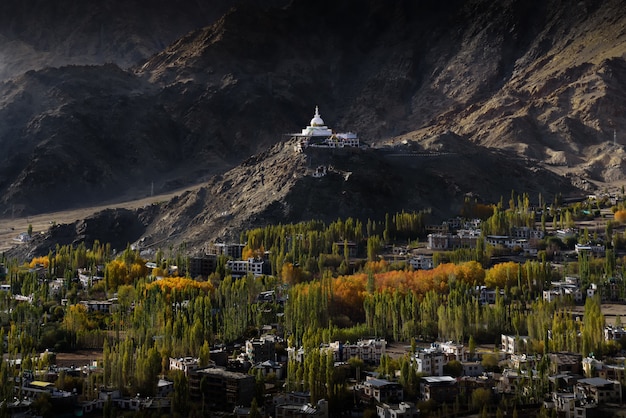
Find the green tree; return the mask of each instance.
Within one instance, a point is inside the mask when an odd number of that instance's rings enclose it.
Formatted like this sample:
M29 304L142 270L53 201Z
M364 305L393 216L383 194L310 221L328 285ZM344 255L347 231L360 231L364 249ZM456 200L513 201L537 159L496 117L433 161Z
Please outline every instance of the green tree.
M189 390L187 377L185 375L181 370L173 370L171 373L171 378L173 379L174 389L172 396L172 404L171 402L172 412L179 416L187 416L189 409Z

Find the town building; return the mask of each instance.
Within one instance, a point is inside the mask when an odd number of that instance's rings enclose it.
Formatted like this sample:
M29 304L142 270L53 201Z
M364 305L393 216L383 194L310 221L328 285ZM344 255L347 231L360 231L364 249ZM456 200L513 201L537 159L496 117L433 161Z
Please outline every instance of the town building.
M418 270L429 270L434 268L434 263L432 255L416 255L409 259L408 263L413 269Z
M564 373L579 374L583 374L582 363L582 355L578 353L566 352L557 352L549 354L550 364L550 369L551 373L558 374Z
M520 353L525 351L527 347L530 342L530 336L518 336L501 334L501 351L508 354L515 354Z
M363 339L365 340L360 340L355 343L344 343L337 341L324 345L319 349L331 352L335 362L344 362L354 357L359 358L366 363L373 364L380 364L380 360L386 351L386 340L382 339ZM299 358L298 353L294 352L290 354L290 359L294 358L297 360Z
M433 400L437 402L444 403L453 402L459 393L459 390L456 379L450 376L427 376L422 378L420 384L420 394L422 400Z
M262 376L267 376L272 374L279 380L284 378L284 368L282 364L271 360L265 360L265 361L257 363L252 367L255 371L261 371Z
M364 339L352 344L348 343L341 345L338 344L341 351L339 357L335 361L346 361L353 357L358 357L366 363L375 364L380 364L380 360L386 351L386 340L382 339Z
M375 401L379 403L395 403L402 402L404 397L403 387L399 383L390 381L385 379L380 379L368 377L363 384L358 387L361 400L368 404L372 401Z
M474 377L482 376L484 372L484 368L481 363L482 362L476 361L471 362L467 361L462 362L463 370L463 376Z
M190 276L196 278L194 277L200 276L207 277L212 273L216 271L217 265L217 257L214 255L207 255L200 257L190 257L188 267Z
M437 347L430 347L432 348L417 351L414 356L415 366L418 373L431 376L443 376L443 367L445 363L445 358L443 352Z
M578 381L574 388L574 394L578 395L588 401L593 401L595 404L600 405L610 402L617 402L621 403L621 384L617 381L613 381L600 378L586 378Z
M275 346L278 341L278 337L272 334L266 334L268 335L263 335L257 339L247 340L245 343L245 352L249 360L254 363L263 362L269 360L275 361L276 359Z
M106 301L88 300L90 301L80 301L80 303L86 307L88 312L92 312L111 313L113 305L113 302L108 300Z
M408 402L402 402L398 404L391 404L383 403L376 406L378 418L420 418L420 412L417 408L414 403Z
M169 357L169 370L181 370L187 377L194 371L200 368L199 362L198 358L191 357L187 357L175 358Z
M444 250L462 248L476 248L478 240L482 240L481 234L481 230L458 230L455 234L451 233L443 234L429 234L428 239L427 248L434 250Z
M328 418L329 416L328 402L326 400L322 399L314 406L310 404L303 405L285 404L276 405L274 417L277 418Z
M209 367L195 370L189 375L189 387L191 399L200 399L204 395L206 399L210 399L217 409L224 410L231 409L238 405L250 405L255 392L255 380L254 376L242 373L227 371L220 368ZM206 390L203 394L202 388L203 386ZM203 378L205 383L201 385Z
M208 244L206 251L207 255L221 256L225 256L234 259L241 259L245 245L246 244L230 243L230 244L215 242Z
M263 276L264 272L264 261L253 258L249 258L246 260L227 260L227 267L230 271L233 276L244 276L250 273L255 277Z

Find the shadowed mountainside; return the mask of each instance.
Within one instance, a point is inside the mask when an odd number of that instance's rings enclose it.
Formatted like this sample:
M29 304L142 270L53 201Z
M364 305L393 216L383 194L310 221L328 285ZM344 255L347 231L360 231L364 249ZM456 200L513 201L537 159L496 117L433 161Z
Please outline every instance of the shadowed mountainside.
M340 1L247 2L236 5L210 25L189 33L126 72L115 65L66 67L31 71L0 85L0 144L3 150L0 181L0 209L25 214L122 197L142 196L151 191L164 191L200 181L208 181L198 194L187 194L158 208L158 223L145 222L147 235L185 234L195 241L194 224L223 223L210 233L224 234L261 221L327 216L314 208L318 200L303 197L311 188L307 177L298 180L301 169L292 155L289 164L272 164L266 169L285 181L260 187L248 164L238 165L252 154L261 156L287 132L299 131L310 117L314 105L319 105L327 124L336 131L356 130L364 141L375 146L448 153L457 158L390 163L383 153L360 153L346 180L356 188L337 193L338 185L325 178L329 190L319 192L335 216L376 216L380 208L416 210L428 207L447 214L466 193L496 199L514 189L520 192L542 192L546 196L573 191L571 185L590 188L624 182L623 145L626 67L626 12L621 2L507 1L398 2ZM232 214L259 189L267 202L247 205L240 218ZM238 187L227 186L223 179L231 176ZM362 187L371 182L381 187ZM341 166L341 157L332 166Z

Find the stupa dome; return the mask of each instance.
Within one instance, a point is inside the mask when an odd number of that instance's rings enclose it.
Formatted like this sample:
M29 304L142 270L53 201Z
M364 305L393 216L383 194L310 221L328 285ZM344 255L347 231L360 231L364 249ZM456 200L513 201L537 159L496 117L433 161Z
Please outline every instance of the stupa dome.
M324 122L320 116L318 106L316 106L315 113L314 117L312 118L310 122L310 126L324 126Z

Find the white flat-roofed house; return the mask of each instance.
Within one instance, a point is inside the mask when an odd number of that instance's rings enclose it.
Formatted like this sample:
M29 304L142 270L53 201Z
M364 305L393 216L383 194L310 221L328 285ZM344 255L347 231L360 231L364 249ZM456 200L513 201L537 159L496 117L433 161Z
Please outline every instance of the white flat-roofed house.
M409 259L409 263L412 268L416 270L429 270L434 268L434 263L432 255L417 255Z
M237 276L243 276L249 273L253 274L256 277L263 276L263 271L264 261L253 258L249 258L246 260L227 260L227 268L231 271L232 275Z
M432 376L443 376L443 367L445 363L445 355L438 349L427 349L415 353L414 358L417 372Z
M381 357L386 353L386 340L382 339L367 339L363 340L360 340L355 343L345 343L345 344L338 342L331 343L323 349L331 350L335 361L346 361L353 357L357 357L367 363L374 364L379 364Z
M604 337L605 341L618 341L625 337L626 337L626 330L625 328L620 326L621 327L613 326L609 325L604 328Z
M521 336L509 335L501 334L501 349L504 353L511 354L516 354L521 353L530 342L530 336Z
M408 402L402 402L398 404L391 404L383 403L376 406L377 410L377 418L420 418L420 410L416 407L414 403Z
M175 358L169 357L169 370L181 370L187 377L191 372L200 368L199 363L199 359L192 357L185 357Z
M111 301L104 301L91 300L87 301L80 301L80 303L87 307L88 312L94 312L111 313L112 308L113 304Z
M453 343L452 341L447 341L449 342L444 342L439 344L441 351L451 359L449 360L458 360L459 362L463 362L468 360L468 353L465 349L464 345L462 344Z

